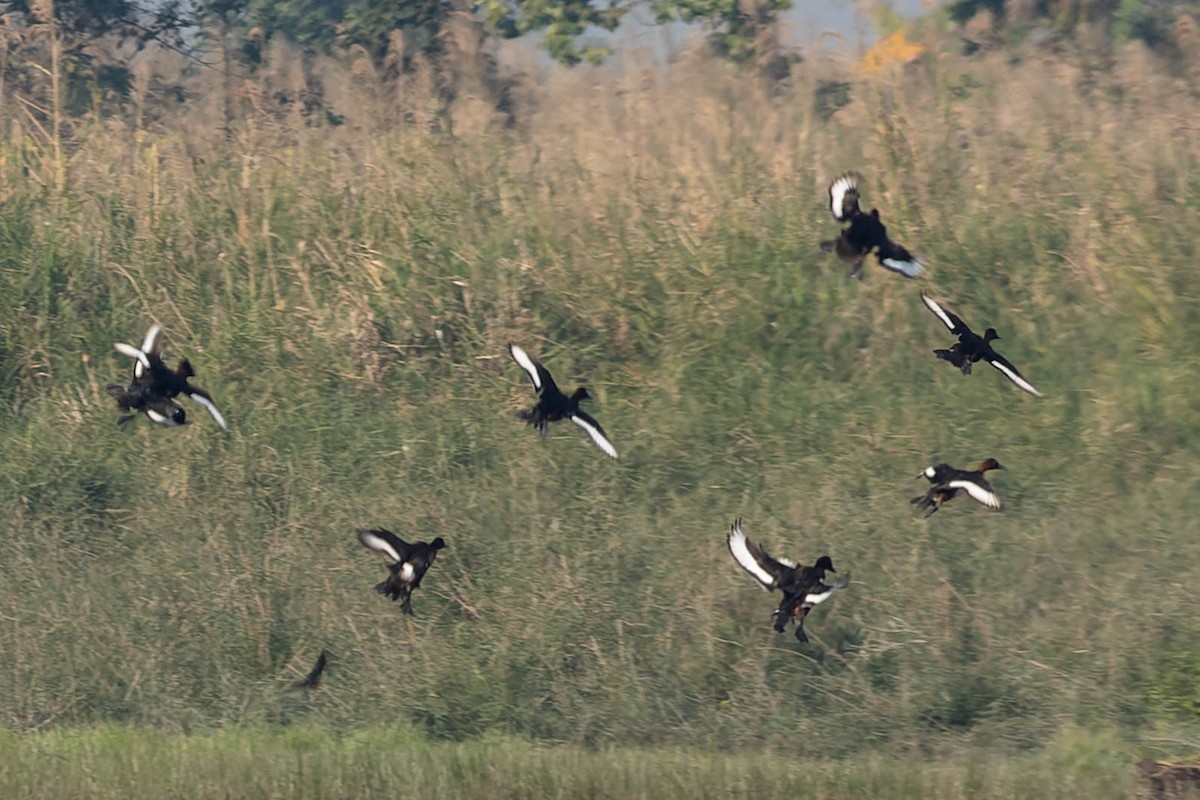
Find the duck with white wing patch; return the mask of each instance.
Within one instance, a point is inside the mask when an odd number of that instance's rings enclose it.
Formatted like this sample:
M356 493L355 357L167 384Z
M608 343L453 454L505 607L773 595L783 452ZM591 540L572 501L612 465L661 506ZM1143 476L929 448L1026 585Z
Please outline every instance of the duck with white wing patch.
M812 608L828 599L834 592L849 585L851 573L847 573L830 586L824 583L826 572L835 572L831 558L827 555L820 556L813 566L799 565L785 559L772 557L763 547L746 538L740 518L735 521L727 535L727 546L736 563L769 591L779 589L784 596L773 615L775 632L782 633L788 622L795 618L797 623L795 635L802 644L809 641L804 629L804 619Z

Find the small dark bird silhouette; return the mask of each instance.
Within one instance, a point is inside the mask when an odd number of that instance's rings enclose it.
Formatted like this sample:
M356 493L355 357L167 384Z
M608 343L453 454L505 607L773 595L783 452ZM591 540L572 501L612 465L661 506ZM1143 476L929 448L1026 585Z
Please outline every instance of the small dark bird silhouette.
M528 373L539 399L531 409L518 412L518 418L537 428L543 437L548 435L548 423L567 419L585 430L596 444L608 455L614 459L618 459L618 453L607 437L603 429L595 419L579 408L580 401L591 398L585 387L578 387L570 397L559 390L548 370L539 362L533 359L519 346L509 343L508 347L512 358Z
M319 655L314 666L305 678L292 684L292 688L312 690L319 688L320 681L328 661L328 657L326 651L322 650Z
M811 608L827 599L836 591L849 585L850 577L849 572L831 586L824 584L825 572L836 572L828 555L820 556L813 566L798 565L790 561L771 557L764 548L745 537L740 518L735 521L727 537L727 546L735 561L767 590L779 589L785 595L773 615L775 632L782 633L794 616L797 622L796 637L802 644L809 641L804 629L804 620Z
M877 208L866 214L860 207L858 187L861 179L856 173L848 172L834 180L829 188L830 209L837 222L847 223L836 240L823 241L820 246L823 251L835 251L839 258L851 265L850 276L861 278L864 259L874 249L877 260L885 268L911 278L918 278L924 271L924 265L905 248L888 237L886 226L882 223Z
M393 561L388 567L390 577L375 586L376 591L401 602L401 613L412 615L411 592L418 588L424 575L434 561L438 551L447 545L439 535L431 543L422 542L408 543L386 529L358 530L359 541L366 547L384 555Z
M208 392L190 384L188 380L196 374L188 359L182 359L174 370L167 367L161 356L161 327L154 323L147 333L141 348L122 343L115 343L115 350L135 360L133 377L126 390L115 384L106 388L114 396L123 411L142 411L153 420L167 426L186 424L186 416L174 399L181 394L204 406L223 430L229 431L224 419ZM122 429L129 419L124 417L117 422Z
M957 469L946 463L940 463L926 468L918 477L925 477L932 485L924 495L913 498L910 502L923 511L925 519L932 515L946 502L964 492L981 504L990 508L997 509L1002 508L1002 501L984 476L986 471L1006 469L995 458L989 458L980 463L976 470L970 471Z
M943 309L940 305L922 291L920 296L923 303L959 340L951 349L938 349L933 351L937 358L948 361L956 367L965 375L971 374L971 364L981 360L985 361L1005 375L1008 379L1020 388L1035 396L1042 397L1041 393L1027 380L1021 374L1013 364L1001 355L995 352L990 343L1001 338L996 330L990 326L982 337L972 331L960 317Z

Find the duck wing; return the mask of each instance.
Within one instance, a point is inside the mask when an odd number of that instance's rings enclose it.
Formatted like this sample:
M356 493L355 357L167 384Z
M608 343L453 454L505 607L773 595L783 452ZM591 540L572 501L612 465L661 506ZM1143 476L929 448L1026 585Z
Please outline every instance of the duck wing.
M956 478L946 482L943 486L952 489L962 490L979 503L990 508L999 509L1003 506L1000 498L995 492L988 481L981 476L977 477L970 477Z
M570 413L569 418L572 422L585 430L596 444L608 455L614 459L619 459L618 453L607 437L603 429L595 419L581 409Z
M530 357L520 346L510 343L508 344L510 355L529 376L536 392L540 395L548 390L557 391L557 387L548 370L539 362Z
M1014 365L1002 356L993 352L984 358L988 363L1001 372L1012 382L1020 388L1034 396L1041 397L1041 393L1028 381L1023 377Z
M961 337L963 335L971 332L969 327L956 315L943 309L939 304L922 291L920 297L925 306L940 319L947 328L954 334Z
M925 266L905 248L889 239L885 239L876 250L876 256L880 264L885 268L911 278L918 278L925 272Z
M161 357L161 326L154 322L145 335L141 349L142 353ZM135 379L140 379L149 365L147 361L144 365L140 358L134 366L134 375Z
M380 553L391 559L396 563L400 563L404 561L410 546L402 539L386 529L364 529L357 532L358 539L364 546Z
M322 650L319 655L312 669L305 678L293 684L293 688L302 689L314 689L318 688L321 677L328 660L326 652Z
M830 202L830 209L835 219L840 222L845 222L860 213L858 185L860 177L852 172L847 172L834 180L830 185L828 190Z
M135 379L140 379L146 370L150 369L150 361L147 353L128 344L119 342L114 344L114 349L123 355L136 359L135 370Z
M739 518L735 522L727 536L727 547L736 562L768 591L778 587L780 582L790 577L795 566L789 562L775 559L768 554L766 550L746 537Z
M135 359L133 380L137 381L143 378L147 370L151 369L150 355L159 356L161 341L161 327L156 322L150 328L145 336L141 347L137 348L125 343L115 343L114 348L121 354Z
M224 418L208 393L201 389L194 387L190 387L183 392L192 400L205 408L219 425L223 431L228 432L228 428Z
M846 588L850 584L851 573L848 572L842 576L830 587L818 581L815 586L809 587L803 599L802 604L805 607L811 608L827 599L837 590Z

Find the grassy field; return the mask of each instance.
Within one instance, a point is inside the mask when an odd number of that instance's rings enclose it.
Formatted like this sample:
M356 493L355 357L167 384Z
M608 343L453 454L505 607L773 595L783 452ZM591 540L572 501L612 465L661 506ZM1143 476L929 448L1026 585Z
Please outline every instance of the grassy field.
M954 754L937 760L884 758L874 754L835 763L763 753L730 754L658 748L588 750L566 746L540 746L492 735L470 743L428 744L404 729L371 728L340 736L315 728L239 730L192 737L164 737L144 731L110 728L64 730L0 742L0 792L5 797L46 797L95 800L183 797L202 798L301 798L401 796L406 797L484 799L610 798L614 800L653 800L798 796L832 799L1015 800L1021 798L1128 798L1132 792L1132 769L1111 739L1071 733L1036 755L1002 757L974 751Z
M1087 53L960 56L949 45L908 70L870 79L815 60L780 97L704 58L650 73L579 69L529 91L515 129L469 97L436 114L420 81L391 88L330 68L328 93L347 123L334 129L252 108L232 139L222 137L204 95L175 118L139 127L124 119L81 120L60 162L21 116L5 117L0 159L0 505L9 527L0 547L0 718L23 765L3 780L65 781L58 796L89 792L86 774L50 768L60 747L89 747L239 774L240 745L261 733L271 769L254 778L269 797L299 756L282 724L310 723L333 743L312 757L312 786L338 779L339 758L363 758L382 784L415 764L431 791L475 791L494 777L445 775L436 764L517 747L520 776L566 794L603 796L594 774L638 775L646 750L701 776L713 769L782 788L808 765L831 782L827 797L863 796L864 763L905 780L940 780L929 796L1035 796L1021 766L1072 728L1099 731L1148 754L1189 748L1199 721L1200 464L1198 460L1200 133L1192 119L1194 85L1132 46L1101 66ZM984 366L966 378L929 352L951 342L910 283L870 265L861 283L817 249L837 229L824 205L827 180L849 167L866 175L865 201L881 208L894 236L931 264L922 286L978 328L998 327L1004 352L1046 396L1033 399ZM122 432L104 385L129 373L111 343L138 341L152 319L164 324L169 352L190 358L231 422L226 436L194 408L195 425L170 431L139 422ZM771 601L729 559L723 534L736 515L774 552L806 561L827 552L855 583L809 617L810 646L770 631ZM511 339L543 359L564 387L585 381L622 460L610 462L574 428L541 440L512 416L532 399L526 378L504 353ZM405 617L371 589L385 569L352 535L362 525L449 542ZM908 503L932 460L961 464L996 456L1002 514L960 500L924 522ZM370 750L362 732L400 724L420 735L411 753ZM302 700L286 689L324 648L333 656L322 690ZM535 744L590 748L589 773L545 775L557 752ZM853 103L828 116L815 101L820 79L849 80ZM932 777L906 759L955 753ZM1099 775L1116 774L1126 755L1097 758ZM72 726L131 726L75 734Z

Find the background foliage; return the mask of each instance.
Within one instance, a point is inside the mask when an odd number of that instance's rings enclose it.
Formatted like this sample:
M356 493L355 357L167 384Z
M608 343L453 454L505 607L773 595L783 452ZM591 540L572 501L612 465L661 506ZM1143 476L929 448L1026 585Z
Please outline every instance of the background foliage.
M167 118L84 116L64 140L12 110L0 144L0 511L10 523L0 550L0 715L12 731L111 721L174 731L314 721L337 731L400 724L436 740L498 734L571 745L774 749L813 757L980 746L1034 749L1078 725L1152 747L1192 744L1197 709L1198 375L1196 237L1200 192L1193 70L1181 75L1135 44L1120 51L1110 72L1090 71L1085 51L961 54L952 40L906 70L864 76L834 64L812 67L782 96L703 56L625 78L587 69L533 87L516 123L469 95L442 111L420 74L391 80L324 62L323 78L347 118L335 127L257 103L253 84L231 131L216 87L190 83L197 98ZM1039 402L985 369L966 379L930 354L948 338L917 300L917 287L873 267L855 283L816 247L835 228L823 204L829 176L856 167L896 236L932 264L926 288L974 324L999 327L1004 351L1047 396ZM152 319L165 324L170 351L190 357L232 424L226 437L205 419L183 430L118 429L104 385L128 374L111 343L137 340ZM827 552L856 582L811 618L809 647L770 632L771 601L727 557L723 534L735 515L774 551L806 560ZM605 460L577 431L558 430L544 443L512 417L531 397L524 375L503 355L510 339L540 355L564 385L584 380L623 459ZM368 524L449 543L405 618L371 590L384 566L352 537ZM922 522L908 505L930 460L968 461L998 457L1003 514L959 503ZM285 691L323 648L334 655L323 689L309 697ZM298 81L282 51L264 82ZM822 86L845 84L837 110L817 102Z

